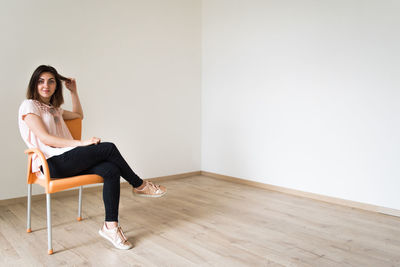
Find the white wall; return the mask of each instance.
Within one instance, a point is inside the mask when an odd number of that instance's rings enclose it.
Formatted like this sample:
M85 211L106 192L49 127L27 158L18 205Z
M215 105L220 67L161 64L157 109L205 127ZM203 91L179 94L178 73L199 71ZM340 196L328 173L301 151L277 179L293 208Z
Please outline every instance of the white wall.
M331 1L203 0L196 0L96 1L39 1L18 0L0 2L0 85L2 123L0 163L0 199L24 196L26 191L26 158L22 152L25 148L17 128L17 109L23 99L30 75L39 64L52 64L63 74L76 77L86 116L84 123L84 137L95 135L116 143L138 174L145 178L199 170L209 171L320 194L400 209L400 202L397 192L400 184L399 99L400 25L398 1Z
M320 194L393 208L400 209L400 103L400 34L400 1L331 0L321 1L302 0L273 1L261 0L204 0L202 10L203 53L202 80L202 170Z
M0 2L0 85L2 122L0 164L0 200L26 195L26 157L23 153L25 146L19 134L17 122L18 107L24 98L29 78L36 67L41 64L52 64L61 74L78 78L78 87L85 112L84 137L99 136L104 140L115 142L127 160L141 177L146 178L200 170L201 62L201 2L196 0L97 1L93 0L87 1L17 0ZM67 92L65 108L71 107ZM35 192L44 192L36 187Z

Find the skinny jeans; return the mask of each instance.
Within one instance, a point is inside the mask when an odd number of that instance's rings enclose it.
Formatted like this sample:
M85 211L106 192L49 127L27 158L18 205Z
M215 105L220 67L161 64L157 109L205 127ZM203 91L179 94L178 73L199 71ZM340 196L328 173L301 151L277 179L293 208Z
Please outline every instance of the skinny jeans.
M54 156L47 159L51 177L56 178L63 178L80 175L91 174L95 174L100 176L104 179L103 192L103 198L105 209L105 221L118 221L118 214L120 194L120 178L121 176L134 187L139 187L144 182L130 167L120 153L117 147L113 143L103 142L96 145L84 146L77 147L60 155Z

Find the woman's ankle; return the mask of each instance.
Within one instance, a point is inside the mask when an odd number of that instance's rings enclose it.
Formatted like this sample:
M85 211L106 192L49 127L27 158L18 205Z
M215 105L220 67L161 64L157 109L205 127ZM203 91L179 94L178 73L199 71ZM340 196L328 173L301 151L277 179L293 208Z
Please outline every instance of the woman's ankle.
M142 181L144 182L138 187L135 187L136 190L140 190L144 189L146 185L146 181Z
M118 222L116 221L105 221L105 225L107 229L113 229L117 227L118 227Z

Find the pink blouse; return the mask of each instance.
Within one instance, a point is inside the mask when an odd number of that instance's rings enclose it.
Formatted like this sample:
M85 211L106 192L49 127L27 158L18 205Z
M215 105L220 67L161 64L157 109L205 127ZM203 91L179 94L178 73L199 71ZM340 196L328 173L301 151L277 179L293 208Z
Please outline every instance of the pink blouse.
M72 140L73 138L62 117L63 109L53 107L32 99L28 99L23 101L20 106L18 120L20 133L23 139L29 148L37 148L42 151L46 159L47 159L53 156L59 155L74 148L75 147L66 147L60 148L48 146L41 142L29 128L25 122L24 119L27 114L36 114L41 118L49 134L63 138ZM32 172L38 172L41 164L40 158L34 154L32 162Z

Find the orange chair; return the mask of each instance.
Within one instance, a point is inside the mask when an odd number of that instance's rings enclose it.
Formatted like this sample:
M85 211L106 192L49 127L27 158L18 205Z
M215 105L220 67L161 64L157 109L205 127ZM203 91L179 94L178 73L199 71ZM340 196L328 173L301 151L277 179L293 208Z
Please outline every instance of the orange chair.
M96 175L83 175L59 179L53 178L51 179L47 161L42 152L38 148L26 149L24 153L28 154L28 168L27 175L28 191L27 224L27 232L31 233L31 206L32 184L38 184L45 188L46 193L47 211L47 220L48 242L48 254L53 254L52 243L51 209L51 199L50 194L71 188L79 187L78 221L82 220L81 210L82 208L82 189L84 185L99 183L103 183L103 177ZM82 119L75 119L65 121L74 139L81 139ZM42 163L44 177L39 178L35 173L32 173L32 157L34 154L38 155Z

